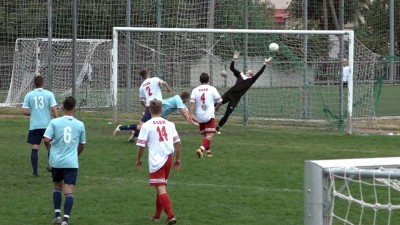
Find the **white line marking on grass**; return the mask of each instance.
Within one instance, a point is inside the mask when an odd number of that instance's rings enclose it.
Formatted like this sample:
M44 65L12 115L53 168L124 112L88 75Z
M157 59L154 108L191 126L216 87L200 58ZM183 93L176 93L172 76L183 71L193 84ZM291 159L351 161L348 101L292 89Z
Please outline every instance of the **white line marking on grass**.
M272 188L256 186L233 185L216 184L208 183L194 183L182 182L178 182L172 181L174 182L168 182L169 185L185 186L202 187L210 187L218 189L223 189L225 190L230 188L255 190L260 191L276 192L295 193L301 193L304 191L301 189L290 189L286 188L282 189L278 188ZM126 181L130 183L141 183L148 184L148 180L134 180L129 178L119 177L100 177L88 176L84 176L83 180L84 179L104 180L116 182L117 181L121 182L122 181Z

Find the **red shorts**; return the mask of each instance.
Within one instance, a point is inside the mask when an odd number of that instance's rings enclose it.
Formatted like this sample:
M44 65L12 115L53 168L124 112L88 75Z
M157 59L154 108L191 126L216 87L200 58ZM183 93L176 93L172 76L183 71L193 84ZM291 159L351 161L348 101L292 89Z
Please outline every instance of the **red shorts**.
M150 173L150 180L149 182L150 186L158 186L167 185L167 182L172 164L172 155L169 155L169 156L166 162L160 169L153 173Z
M213 133L217 132L216 131L215 126L215 118L211 118L208 122L204 123L199 123L200 134Z

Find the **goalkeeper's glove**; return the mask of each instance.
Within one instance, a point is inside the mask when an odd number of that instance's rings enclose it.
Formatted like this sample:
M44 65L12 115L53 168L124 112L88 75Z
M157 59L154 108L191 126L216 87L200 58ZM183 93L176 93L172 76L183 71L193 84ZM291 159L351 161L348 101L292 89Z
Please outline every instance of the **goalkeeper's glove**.
M235 61L239 58L240 54L240 52L239 51L235 51L233 57L234 62Z
M264 65L265 65L271 61L272 59L272 57L268 57L270 58L265 58L264 61Z

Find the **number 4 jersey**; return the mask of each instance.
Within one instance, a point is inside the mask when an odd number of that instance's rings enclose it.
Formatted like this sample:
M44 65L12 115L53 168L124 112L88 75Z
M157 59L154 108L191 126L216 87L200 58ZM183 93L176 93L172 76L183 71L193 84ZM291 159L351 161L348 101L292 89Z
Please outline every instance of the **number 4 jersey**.
M167 160L168 156L174 153L174 144L180 142L180 139L175 127L175 124L160 117L154 117L142 125L137 141L137 146L144 147L148 146L149 156L149 168L150 174L160 169L164 165Z
M190 102L194 102L195 103L196 111L196 116L199 123L204 123L208 122L211 118L215 118L215 112L214 103L220 102L223 100L222 99L216 88L207 84L204 84L197 87L192 90Z

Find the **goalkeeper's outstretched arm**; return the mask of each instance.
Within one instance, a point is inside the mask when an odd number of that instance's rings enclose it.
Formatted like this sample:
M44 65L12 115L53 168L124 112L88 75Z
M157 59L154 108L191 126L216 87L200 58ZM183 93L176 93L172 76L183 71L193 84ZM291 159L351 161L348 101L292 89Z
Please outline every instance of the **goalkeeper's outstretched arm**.
M239 57L240 53L237 51L235 51L233 57L230 67L231 72L232 71L235 76L236 77L240 76L240 71L237 70L237 68L236 70L234 66L235 62Z
M264 61L262 68L254 75L252 79L253 79L253 83L255 82L264 71L266 67L266 66L272 59L272 57L268 57L270 58L265 58Z

